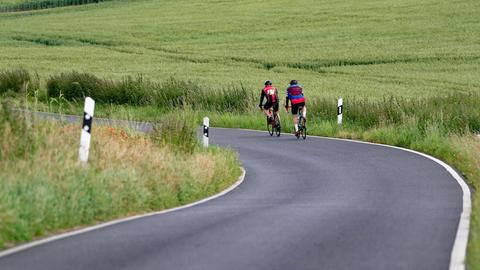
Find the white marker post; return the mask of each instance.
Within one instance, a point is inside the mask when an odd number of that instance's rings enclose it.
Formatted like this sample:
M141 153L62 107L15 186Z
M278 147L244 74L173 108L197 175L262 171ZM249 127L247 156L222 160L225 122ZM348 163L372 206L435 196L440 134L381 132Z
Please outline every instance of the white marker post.
M208 147L209 141L209 119L208 117L204 117L203 120L203 145L204 147Z
M337 109L338 107L337 114L337 121L338 125L342 125L343 115L343 100L344 99L340 98L338 100L338 105Z
M91 132L93 119L94 109L95 103L93 99L89 97L85 98L84 114L82 126L81 137L79 152L79 162L86 164L88 160L89 150L91 138Z

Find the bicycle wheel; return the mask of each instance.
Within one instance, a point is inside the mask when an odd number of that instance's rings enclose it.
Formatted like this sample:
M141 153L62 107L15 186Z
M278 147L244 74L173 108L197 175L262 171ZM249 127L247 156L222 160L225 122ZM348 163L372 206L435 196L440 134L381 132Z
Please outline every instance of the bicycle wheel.
M271 137L272 135L273 137L274 131L274 125L270 123L269 122L267 117L267 130Z
M303 139L305 140L307 135L307 130L305 117L304 119L302 116L301 121L301 128L302 126L301 130L302 130L301 134Z
M277 114L275 114L275 132L277 137L279 137L281 134L281 128L280 119L279 119Z
M297 138L298 140L302 135L303 137L303 118L301 114L299 114L298 117L298 123L297 121L298 128L298 132L295 133L295 135Z

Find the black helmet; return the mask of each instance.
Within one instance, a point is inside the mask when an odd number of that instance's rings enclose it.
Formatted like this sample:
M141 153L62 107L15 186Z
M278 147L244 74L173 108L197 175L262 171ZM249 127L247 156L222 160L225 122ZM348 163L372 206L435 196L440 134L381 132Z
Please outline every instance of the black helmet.
M291 80L290 83L290 85L294 85L298 84L298 81L296 80Z
M267 86L268 85L272 85L272 81L270 80L266 80L264 84Z

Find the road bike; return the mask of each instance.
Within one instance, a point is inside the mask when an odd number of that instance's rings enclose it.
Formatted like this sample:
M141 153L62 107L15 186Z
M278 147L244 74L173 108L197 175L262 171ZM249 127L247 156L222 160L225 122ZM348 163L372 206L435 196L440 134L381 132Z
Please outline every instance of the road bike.
M298 118L298 131L295 135L297 138L298 140L301 136L305 141L307 135L307 131L306 120L302 113L303 109L303 107L299 107L299 112L297 116Z
M273 111L270 107L271 116L272 114L272 119L269 119L269 117L267 117L267 130L271 137L275 133L278 138L281 134L281 127L280 120L278 114L279 113L274 110Z
M297 116L298 122L298 132L294 133L298 140L301 136L305 141L307 134L306 118L303 115L303 111L304 107L299 107ZM288 114L288 110L292 107L290 106L287 108L286 106L286 111Z

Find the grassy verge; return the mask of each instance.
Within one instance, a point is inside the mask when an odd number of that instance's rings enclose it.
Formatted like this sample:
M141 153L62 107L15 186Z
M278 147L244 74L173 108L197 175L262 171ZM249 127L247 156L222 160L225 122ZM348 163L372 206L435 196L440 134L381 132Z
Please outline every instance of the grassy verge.
M159 125L167 128L172 132L184 132L183 141L169 141L160 129L148 137L123 130L99 126L95 131L90 152L89 166L78 165L78 148L79 133L78 126L47 122L40 122L29 116L11 112L4 103L0 108L0 195L0 248L4 248L76 226L87 225L129 215L168 208L188 203L218 192L233 183L240 174L236 155L231 151L215 148L203 149L195 144L195 131L189 124L188 118L178 119L166 118L159 121Z

